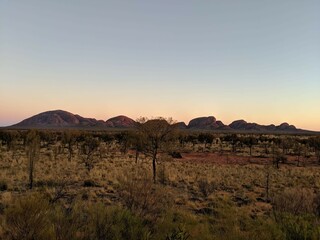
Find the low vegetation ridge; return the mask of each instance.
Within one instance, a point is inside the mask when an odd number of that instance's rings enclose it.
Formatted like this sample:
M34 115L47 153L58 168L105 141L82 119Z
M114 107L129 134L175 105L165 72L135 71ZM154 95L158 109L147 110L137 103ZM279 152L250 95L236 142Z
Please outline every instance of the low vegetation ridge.
M67 128L74 127L83 128L87 127L94 128L92 127L105 128L133 128L137 122L128 117L122 115L111 118L105 121L103 120L98 120L94 118L86 118L76 114L61 110L54 110L40 113L9 127L16 128ZM206 117L199 117L191 120L188 125L183 122L176 123L177 127L181 129L208 130L228 131L263 132L275 132L306 133L311 131L298 129L293 125L287 123L283 123L277 126L273 124L267 125L262 125L255 123L249 123L244 120L237 120L228 125L226 125L221 121L212 116Z

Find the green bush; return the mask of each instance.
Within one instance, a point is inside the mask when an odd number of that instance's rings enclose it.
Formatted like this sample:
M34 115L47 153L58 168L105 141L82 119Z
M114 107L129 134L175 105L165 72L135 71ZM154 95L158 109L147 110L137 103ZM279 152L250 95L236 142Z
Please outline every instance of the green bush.
M170 204L169 198L168 194L165 194L162 188L154 184L148 175L147 175L140 170L137 172L132 172L127 176L119 179L120 183L119 190L121 198L123 203L129 210L133 212L137 215L152 222L155 222Z
M301 240L305 240L320 239L320 228L319 219L317 216L318 207L317 204L317 198L313 191L309 189L304 189L297 188L293 189L286 189L282 192L274 196L272 200L274 217L276 222L285 235L285 239Z
M112 207L106 207L100 203L91 206L87 208L87 216L83 230L83 239L123 239L142 240L146 240L150 238L150 234L147 228L143 223L142 219L134 215L128 210Z
M187 240L190 236L190 234L186 231L183 229L179 227L178 228L173 230L173 232L167 235L166 240Z
M30 195L22 197L16 201L9 208L5 210L5 222L4 226L5 232L5 239L16 240L86 240L122 239L143 240L150 239L151 234L148 228L144 223L143 219L136 216L128 210L119 208L107 207L102 204L87 205L80 201L72 204L67 207L61 204L50 204L47 198L39 194L30 194ZM0 240L2 237L0 231Z
M87 217L84 208L81 204L76 203L67 208L63 206L59 205L55 206L52 206L52 210L50 220L54 229L54 239L59 240L64 240L83 239L83 234L81 234L84 230L84 229L87 224L87 220L86 222Z
M48 201L37 194L26 196L21 198L12 205L5 211L6 221L6 233L9 239L16 240L22 240L20 239L29 240L40 240L44 239L45 240L52 239L52 230L51 225L49 219L49 213L50 207Z
M292 214L288 213L278 213L277 217L277 221L280 227L284 233L285 235L285 239L290 240L315 240L320 239L320 227L316 220L313 216L309 215L300 215L296 216Z

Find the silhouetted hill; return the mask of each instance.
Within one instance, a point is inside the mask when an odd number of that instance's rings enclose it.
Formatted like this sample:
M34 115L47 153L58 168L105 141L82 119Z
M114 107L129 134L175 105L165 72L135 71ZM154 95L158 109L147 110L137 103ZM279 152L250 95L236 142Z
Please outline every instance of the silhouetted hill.
M125 116L119 116L111 118L106 121L101 120L97 120L93 118L86 118L76 114L61 110L52 110L54 111L49 111L38 114L24 120L19 123L10 127L25 128L66 128L70 127L74 128L91 127L108 128L106 127L127 128L134 127L135 121Z
M230 128L236 130L248 131L269 132L281 131L286 132L290 132L301 131L294 126L287 123L283 123L278 126L273 125L275 124L267 125L260 125L256 123L249 123L244 120L236 120L229 125Z
M192 129L220 129L220 130L224 129L228 129L228 126L224 125L221 121L217 121L215 117L211 116L207 117L199 117L191 120L188 125L187 128Z
M187 127L187 125L183 122L178 122L173 125L179 129L186 129Z
M111 118L106 121L101 120L97 120L93 118L86 118L76 114L61 110L54 110L41 113L26 119L10 127L13 128L70 128L68 127L77 128L132 128L135 126L136 122L132 119L123 115L118 116ZM180 129L204 130L227 131L253 132L278 133L312 133L312 131L298 129L294 126L287 123L283 123L278 126L273 124L267 125L262 125L255 123L249 123L244 120L237 120L226 126L222 121L217 121L215 117L211 116L206 117L200 117L192 119L187 126L184 122L178 122L174 124Z
M121 115L120 116L114 117L109 119L105 122L106 126L111 127L127 128L134 127L136 123L134 120L128 117Z
M289 125L289 124L285 122L286 123L283 123L276 127L278 129L276 130L287 131L292 131L297 130L295 126L293 125Z
M75 115L69 112L61 110L55 110L53 111L49 111L41 113L26 119L17 124L13 125L15 127L27 127L25 128L32 127L65 127L86 126L94 126L101 125L102 123L93 118L85 118L79 115Z

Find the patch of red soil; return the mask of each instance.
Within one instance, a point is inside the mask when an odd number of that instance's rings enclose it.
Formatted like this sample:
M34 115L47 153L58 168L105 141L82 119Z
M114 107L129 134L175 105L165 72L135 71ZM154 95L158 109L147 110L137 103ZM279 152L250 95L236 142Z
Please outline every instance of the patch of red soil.
M234 164L238 165L253 164L265 165L266 164L272 164L273 159L272 157L240 156L233 153L227 153L223 154L217 153L182 153L182 159L175 159L179 161L191 163L208 164ZM304 164L309 165L315 165L317 164L314 158L304 159L300 157L300 167ZM287 160L286 164L291 165L297 165L297 156L287 156Z

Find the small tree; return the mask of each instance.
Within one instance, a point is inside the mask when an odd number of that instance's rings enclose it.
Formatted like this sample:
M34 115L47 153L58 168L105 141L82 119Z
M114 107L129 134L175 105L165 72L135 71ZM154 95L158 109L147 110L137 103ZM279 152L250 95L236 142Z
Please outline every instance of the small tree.
M280 145L282 149L282 153L285 155L289 153L289 150L293 147L294 143L293 139L288 137L284 138L281 138L280 141Z
M77 132L69 130L67 130L63 132L62 138L62 142L63 144L68 150L69 155L68 156L68 160L71 161L73 153L73 147L75 144L77 140L77 138L79 134Z
M39 130L40 142L40 147L47 147L47 148L51 145L55 144L55 143L57 140L57 134L51 130L41 130L40 132Z
M19 132L12 130L8 130L10 131L0 131L0 142L5 144L7 149L5 150L10 151L15 144L19 137Z
M114 141L115 136L109 133L102 133L99 137L100 142L104 145L100 144L99 152L100 150L100 159L102 159L105 154L111 150Z
M208 133L200 133L198 136L198 141L203 144L204 144L204 148L207 148L213 143L214 137L212 134Z
M252 136L247 136L249 137L245 137L243 140L243 142L248 148L249 146L249 150L250 160L252 156L252 150L254 145L256 145L258 141L257 140L256 138Z
M239 136L238 138L237 134L230 134L232 135L227 135L224 137L224 141L225 141L229 142L232 146L232 152L234 152L234 154L237 150L237 146L239 142Z
M28 161L29 181L29 188L31 189L33 188L34 170L35 166L35 162L39 159L40 151L40 138L38 132L34 130L32 130L27 134L26 139L26 149Z
M297 157L297 166L301 165L300 164L300 158L302 154L303 150L303 147L301 143L297 142L294 144L294 150L293 148L294 153Z
M320 164L320 136L316 136L318 137L313 137L309 139L309 145L314 149L315 155L319 164Z
M142 152L143 148L143 145L142 136L140 132L132 132L130 137L131 145L135 151L135 161L137 164L140 152Z
M282 163L286 163L287 159L288 158L284 155L279 153L275 156L274 161L274 163L277 169L279 169L279 164Z
M95 138L91 136L87 136L84 140L83 144L82 145L82 151L85 156L84 155L83 161L88 172L89 172L93 169L95 162L96 164L96 160L94 157L95 152L98 150L100 144L98 140Z
M123 131L125 132L121 132L115 135L116 140L119 145L120 149L120 151L123 155L127 153L128 151L130 141L130 137L131 137L128 131Z
M156 164L157 158L159 151L163 151L165 147L165 143L172 139L174 135L174 130L175 128L172 123L173 123L172 119L156 118L157 119L147 120L146 118L138 119L138 123L137 128L140 135L143 143L142 145L144 154L152 158L152 164L153 180L156 184Z

